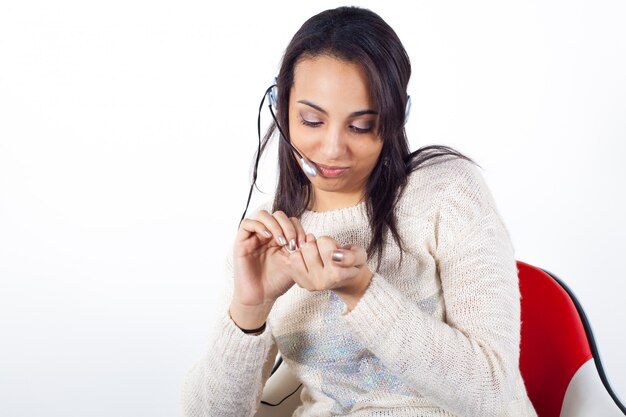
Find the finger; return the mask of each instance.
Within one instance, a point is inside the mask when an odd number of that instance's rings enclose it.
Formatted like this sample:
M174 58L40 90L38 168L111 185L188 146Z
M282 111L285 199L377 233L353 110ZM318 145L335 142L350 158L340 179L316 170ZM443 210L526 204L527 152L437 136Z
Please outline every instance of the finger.
M306 236L306 241L300 249L301 256L309 274L321 273L322 269L323 271L324 264L317 245L317 241L311 233Z
M306 234L303 227L298 218L294 217L291 217L290 220L294 226L294 227L296 231L298 248L301 248L302 246L306 241Z
M325 265L332 262L332 255L333 251L340 249L338 242L328 236L324 236L317 239L317 246L323 262Z
M285 247L290 253L294 252L298 249L297 240L297 233L296 228L289 217L285 213L281 211L277 211L273 213L273 217L277 220L282 230L287 243L286 243Z
M264 224L258 221L251 219L244 219L241 223L237 235L237 240L243 240L249 238L252 234L256 234L261 240L265 240L272 237L271 232L266 228Z
M302 278L307 276L309 272L308 270L301 251L289 252L287 264L291 271L291 275L296 283L300 285Z
M359 268L366 264L367 260L367 254L366 250L362 247L357 245L349 245L342 248L336 249L331 252L331 258L334 264L344 267L355 267Z
M266 210L261 210L257 215L256 220L260 222L270 231L274 238L276 242L279 246L286 246L287 242L284 232L280 224L277 219Z

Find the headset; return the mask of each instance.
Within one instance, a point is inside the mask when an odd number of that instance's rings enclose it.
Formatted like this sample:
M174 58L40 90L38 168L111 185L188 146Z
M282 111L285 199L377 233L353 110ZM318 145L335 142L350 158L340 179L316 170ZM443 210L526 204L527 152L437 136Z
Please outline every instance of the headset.
M261 113L266 97L268 100L268 108L278 130L280 138L287 144L300 159L303 171L308 177L317 177L318 171L314 163L309 160L293 145L284 133L279 123L275 114L275 109L277 108L278 94L278 90L277 85L279 77L275 77L272 85L266 89L260 104L257 122L258 138L258 144L253 171L253 176L245 209L240 220L240 225L244 218L248 209L254 187L256 183L258 166L261 152ZM411 98L408 94L405 110L405 114L403 126L407 123L411 108Z

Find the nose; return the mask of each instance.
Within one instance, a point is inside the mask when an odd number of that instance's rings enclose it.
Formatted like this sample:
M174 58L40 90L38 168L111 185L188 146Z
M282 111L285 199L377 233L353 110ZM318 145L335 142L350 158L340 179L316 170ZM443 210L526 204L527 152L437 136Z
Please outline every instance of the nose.
M320 151L323 156L329 161L340 160L344 156L347 151L347 146L344 135L339 126L329 126L322 140Z

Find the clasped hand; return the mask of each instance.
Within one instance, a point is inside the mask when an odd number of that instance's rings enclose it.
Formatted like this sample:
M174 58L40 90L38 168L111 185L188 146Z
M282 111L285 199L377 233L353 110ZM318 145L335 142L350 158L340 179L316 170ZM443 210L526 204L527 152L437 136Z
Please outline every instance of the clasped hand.
M234 301L240 305L251 306L270 305L294 284L311 291L332 290L343 299L350 310L354 307L369 285L372 275L366 264L367 254L364 248L356 245L340 246L338 242L329 237L316 237L311 234L306 234L299 220L293 217L289 218L281 210L272 214L263 210L253 219L243 219L237 234L233 252L234 258L235 286Z

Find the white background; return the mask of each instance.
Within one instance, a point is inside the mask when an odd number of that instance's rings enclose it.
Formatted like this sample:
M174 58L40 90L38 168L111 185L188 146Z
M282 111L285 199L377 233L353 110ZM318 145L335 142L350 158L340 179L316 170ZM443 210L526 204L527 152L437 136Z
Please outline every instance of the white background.
M281 55L292 35L309 16L340 3L328 1L303 2L109 1L6 1L0 7L0 416L177 416L180 384L187 369L202 355L223 282L222 266L243 209L256 140L256 119L260 97L276 73ZM410 1L360 2L377 12L396 30L411 56L414 72L409 88L414 103L408 130L413 148L432 143L452 145L475 159L482 167L516 246L517 258L560 274L580 298L591 320L609 377L621 398L626 398L624 235L626 231L624 188L626 177L626 3L620 0ZM270 154L263 164L261 188L268 193L273 189L275 162ZM253 205L269 196L257 194Z

